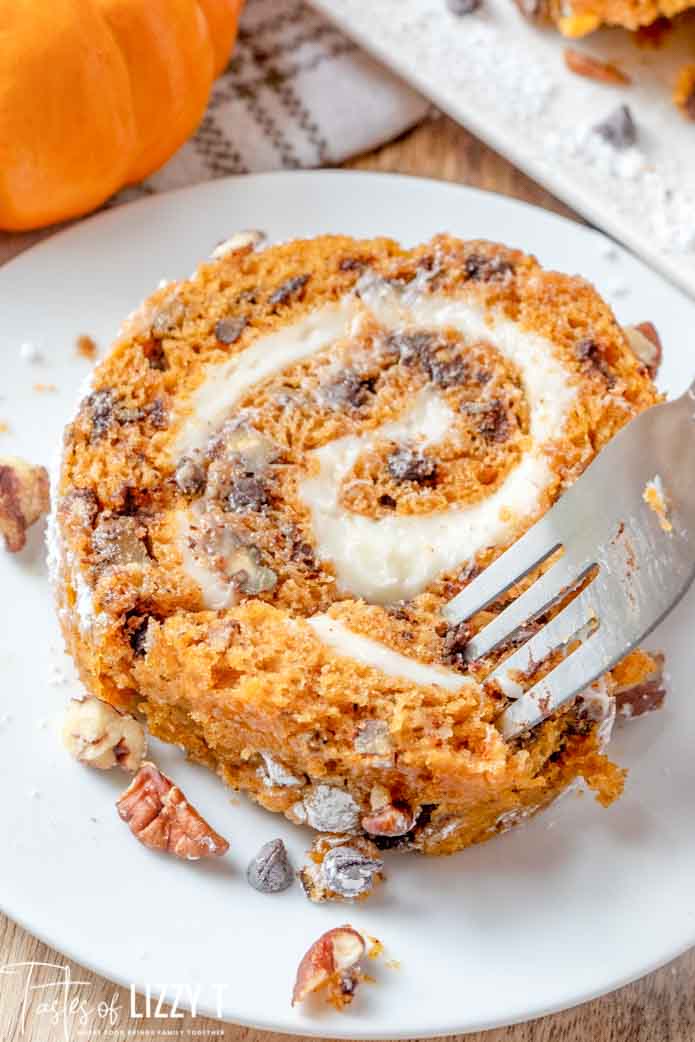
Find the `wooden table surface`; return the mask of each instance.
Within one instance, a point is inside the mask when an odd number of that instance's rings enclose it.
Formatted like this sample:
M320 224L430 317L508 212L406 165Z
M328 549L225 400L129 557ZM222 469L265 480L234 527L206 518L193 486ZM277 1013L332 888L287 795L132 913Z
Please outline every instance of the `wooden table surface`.
M241 1028L187 1015L181 1020L130 1019L128 992L70 962L0 915L0 968L28 962L48 964L35 970L35 984L49 984L68 966L72 980L89 982L82 993L91 1012L102 1002L119 1007L113 1027L108 1018L89 1012L84 1023L78 1010L53 1024L49 1013L40 1011L39 1002L45 1000L45 992L35 991L25 1000L23 993L24 973L0 977L0 1042L74 1042L107 1038L115 1040L218 1038L240 1042L282 1042L283 1036ZM593 1042L695 1042L695 1008L692 985L695 980L695 949L652 975L613 994L567 1012L519 1026L466 1036L467 1042ZM522 199L572 217L569 209L453 122L435 116L399 140L346 165L353 168L404 172L475 185ZM35 237L14 237L0 234L0 263L29 244ZM601 959L601 923L597 923L596 958Z

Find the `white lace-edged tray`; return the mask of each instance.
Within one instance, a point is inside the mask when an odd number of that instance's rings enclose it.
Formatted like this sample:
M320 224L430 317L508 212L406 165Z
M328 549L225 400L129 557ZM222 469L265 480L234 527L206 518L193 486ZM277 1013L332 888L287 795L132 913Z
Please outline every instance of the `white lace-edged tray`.
M640 46L634 35L620 29L604 30L577 41L567 41L555 31L527 24L510 0L484 0L478 12L454 17L443 0L310 0L349 35L425 94L437 105L599 227L629 247L695 297L695 122L688 122L670 100L679 68L695 58L695 11L681 18L657 46ZM565 66L563 52L569 46L616 65L633 80L629 86L612 86L574 75ZM636 144L620 152L591 129L623 103L629 106L638 130ZM573 270L569 255L566 268Z

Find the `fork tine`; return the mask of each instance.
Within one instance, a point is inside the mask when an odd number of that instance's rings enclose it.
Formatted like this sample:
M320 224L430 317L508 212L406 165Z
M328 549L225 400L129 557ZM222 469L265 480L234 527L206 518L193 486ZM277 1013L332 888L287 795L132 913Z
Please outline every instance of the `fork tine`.
M545 677L510 705L498 718L496 722L504 738L508 740L533 727L566 704L598 678L604 671L601 661L592 645L592 640L599 635L595 632L578 648L563 660Z
M591 582L588 587L564 608L525 644L507 658L489 674L486 680L496 680L504 690L511 690L519 686L509 675L511 671L525 673L543 662L551 652L567 644L584 626L597 618L595 607L596 601Z
M587 573L588 567L579 565L567 554L554 564L523 593L468 642L465 651L466 661L472 661L483 656L511 635L524 624L532 621L545 610L566 591L579 583Z
M456 623L465 620L493 601L545 560L561 545L549 524L542 518L444 607L441 612L449 623Z

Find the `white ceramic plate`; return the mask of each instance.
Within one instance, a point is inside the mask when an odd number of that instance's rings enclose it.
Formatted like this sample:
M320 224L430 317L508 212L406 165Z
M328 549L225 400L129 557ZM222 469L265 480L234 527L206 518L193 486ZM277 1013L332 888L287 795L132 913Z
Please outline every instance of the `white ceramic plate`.
M453 17L442 0L311 0L314 6L335 21L339 27L453 117L606 232L616 237L695 296L695 129L674 106L670 98L679 71L695 54L695 11L679 19L659 47L637 46L634 33L607 28L580 40L567 40L553 29L542 29L523 18L511 0L482 0L479 10L467 16ZM619 153L586 132L622 104L629 105L638 128L637 146ZM573 75L564 66L563 52L567 46L617 65L633 79L630 85L617 87Z
M0 891L3 909L28 929L72 957L115 981L170 992L200 987L199 1009L216 1015L219 985L223 1018L268 1029L355 1039L413 1037L473 1030L512 1022L578 1003L642 975L695 943L695 830L691 827L695 780L695 702L692 698L694 597L687 598L649 644L666 648L674 688L666 709L621 729L610 750L630 771L626 794L611 810L601 810L590 796L570 797L520 830L448 859L389 856L388 881L369 902L354 908L310 905L297 887L282 896L261 896L246 885L243 868L263 841L282 835L298 865L310 835L230 794L212 774L187 764L178 750L158 746L153 754L215 826L232 840L231 852L223 862L186 864L150 853L134 841L112 807L126 776L85 770L66 757L57 737L62 704L76 686L50 684L55 665L64 669L38 534L34 531L27 551L14 557L1 553L0 707L0 817L3 827ZM535 252L545 264L585 274L608 293L620 286L617 313L623 321L654 320L667 345L662 386L679 391L692 375L693 305L673 287L593 231L508 199L453 186L395 176L324 172L265 175L216 182L147 200L99 215L43 243L0 270L0 348L4 373L0 414L13 428L0 438L0 449L44 462L54 455L88 365L74 355L75 336L86 331L106 346L122 318L163 277L185 276L218 241L239 227L264 227L274 240L336 230L362 236L385 232L410 245L444 228L464 237L491 237ZM400 970L377 964L378 985L364 988L348 1013L308 1015L288 1005L297 960L319 933L346 920L381 939ZM46 357L34 366L20 358L19 344L30 339ZM32 390L36 381L57 385L52 393Z

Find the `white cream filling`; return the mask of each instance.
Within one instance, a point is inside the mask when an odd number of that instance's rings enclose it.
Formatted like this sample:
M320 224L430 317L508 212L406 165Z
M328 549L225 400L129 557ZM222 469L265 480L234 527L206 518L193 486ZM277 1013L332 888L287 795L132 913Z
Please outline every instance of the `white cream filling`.
M453 569L483 549L509 539L517 522L533 513L553 475L545 451L548 442L560 436L577 390L548 340L522 329L500 314L490 314L470 300L439 295L421 295L375 280L360 287L361 302L354 295L312 312L297 322L259 339L237 357L212 369L192 398L192 413L184 422L174 445L178 455L200 448L229 415L240 398L257 383L326 348L348 334L369 311L384 328L395 331L408 328L457 330L469 341L486 340L519 368L529 406L531 447L495 493L479 503L427 515L390 515L376 520L351 513L338 502L340 479L349 471L358 455L378 438L419 441L420 445L438 443L446 434L453 420L450 408L432 387L424 390L398 420L366 434L338 439L314 451L319 473L300 482L299 493L310 510L318 557L333 563L341 590L377 604L414 596L428 586L440 572ZM186 544L183 550L184 566L201 587L208 607L224 607L229 603L227 585L194 559Z
M356 661L379 670L386 675L407 680L419 685L435 685L454 692L466 687L477 687L474 681L454 671L422 663L396 652L382 644L352 631L341 622L327 615L319 614L307 620L308 624L320 638L323 643L339 653Z
M210 437L221 425L239 400L251 387L281 372L291 365L315 354L346 336L359 312L359 306L355 298L345 297L339 302L314 310L297 322L255 340L247 349L228 361L211 367L206 378L193 395L190 403L191 411L184 421L172 446L172 452L177 459L186 454L204 447Z

